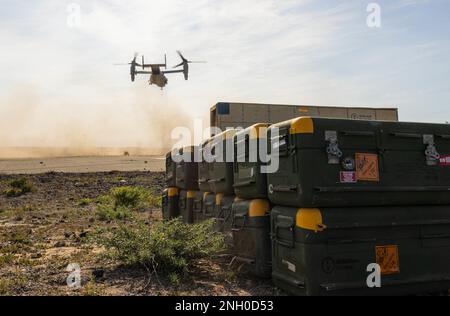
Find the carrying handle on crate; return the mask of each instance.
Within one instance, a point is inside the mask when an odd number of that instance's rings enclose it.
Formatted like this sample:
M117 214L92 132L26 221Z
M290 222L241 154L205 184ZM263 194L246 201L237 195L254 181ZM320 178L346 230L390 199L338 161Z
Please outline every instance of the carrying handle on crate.
M246 224L246 222L248 219L248 215L246 214L233 214L232 225L232 229L230 229L234 232L238 232L243 230ZM243 218L243 222L241 227L240 228L236 228L236 223L235 219L237 218Z
M414 138L421 139L423 135L414 133L395 132L391 132L390 135L392 136L406 138Z
M296 186L285 186L277 185L273 185L270 187L271 191L276 192L296 192L298 191L298 187Z
M375 136L375 133L370 131L343 131L339 133L345 136L364 136L371 137Z
M223 182L227 179L223 178L220 178L216 179L211 179L207 182L210 183L214 183Z
M248 180L250 181L245 181L236 183L232 186L236 188L249 186L254 184L257 182L253 180Z
M290 217L280 216L280 215L276 218L282 217L290 220L290 224L285 224L275 223L274 228L274 235L273 237L275 242L280 245L291 248L294 248L295 244L295 235L294 222L292 218ZM278 238L279 236L279 231L280 229L284 229L290 231L292 235L292 240L282 240Z

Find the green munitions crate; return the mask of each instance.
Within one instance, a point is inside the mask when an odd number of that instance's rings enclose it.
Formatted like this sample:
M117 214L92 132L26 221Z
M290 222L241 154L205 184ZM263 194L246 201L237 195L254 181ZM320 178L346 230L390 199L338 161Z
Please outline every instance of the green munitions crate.
M194 146L185 147L180 150L177 155L176 170L176 186L183 190L187 190L194 191L198 190L198 163L198 159L196 156L196 151L198 154L198 148Z
M450 287L450 206L409 206L387 207L361 207L347 208L301 209L276 206L271 212L271 225L273 248L273 279L276 285L292 294L301 295L407 295L448 291ZM371 264L379 264L381 279L381 288L373 287L375 281Z
M222 193L228 195L234 195L234 190L233 186L234 182L233 165L234 158L233 151L234 146L233 141L233 137L236 133L235 130L228 130L212 138L207 146L215 157L214 162L211 163L209 167L209 173L210 177L209 182L211 189L211 191L217 194Z
M226 241L231 241L232 212L232 206L237 197L233 196L227 196L223 194L217 194L216 197L216 214L215 214L217 229L219 231L227 234Z
M171 188L168 188L163 191L162 202L162 208L163 218L164 220L168 220L176 218L180 216L179 201L179 189L174 187L169 187Z
M175 151L167 153L165 162L166 168L165 179L166 187L175 187L176 185L176 164L173 160L172 158L172 154L177 152L177 150L175 150Z
M243 199L252 199L267 198L267 174L261 172L261 168L266 161L266 159L261 160L261 153L266 157L267 149L266 131L270 124L256 124L238 133L234 136L235 150L234 175L234 188L236 196Z
M194 198L193 215L193 219L194 223L199 223L203 221L204 221L203 207L203 203L204 195L207 193L200 191L196 191L195 194Z
M301 207L404 205L450 204L450 124L435 124L364 121L301 117L290 121L273 125L269 129L272 157L278 149L280 155L278 172L268 174L268 184L269 198L274 205L285 205ZM279 136L275 135L275 128L279 128Z
M184 223L189 224L193 224L194 222L194 203L196 191L186 191L182 190L180 193L179 201L179 205L180 215Z
M203 203L203 219L206 220L210 219L215 218L216 212L216 195L213 193L206 192L205 194L204 192Z
M206 161L205 160L203 156L204 151L205 151L210 140L207 140L201 144L198 148L199 148L199 157L200 157L198 165L198 178L199 190L205 192L209 192L211 191L211 187L209 182L210 178L210 163Z
M271 267L271 260L270 221L270 203L266 200L254 199L256 200L244 200L236 201L233 205L233 221L232 225L233 245L233 253L238 261L246 263L250 273L259 277L266 278L270 278L272 270Z

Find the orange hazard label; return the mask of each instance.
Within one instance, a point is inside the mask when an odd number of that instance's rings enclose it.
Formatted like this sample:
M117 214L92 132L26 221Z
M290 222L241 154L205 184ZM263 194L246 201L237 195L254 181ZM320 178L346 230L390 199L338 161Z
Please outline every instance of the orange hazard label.
M381 267L381 273L384 275L388 275L393 274L400 273L400 268L399 257L398 246L394 245L389 246L376 246L376 260L377 264Z
M358 181L371 181L378 182L380 181L379 176L378 154L356 153L356 176Z

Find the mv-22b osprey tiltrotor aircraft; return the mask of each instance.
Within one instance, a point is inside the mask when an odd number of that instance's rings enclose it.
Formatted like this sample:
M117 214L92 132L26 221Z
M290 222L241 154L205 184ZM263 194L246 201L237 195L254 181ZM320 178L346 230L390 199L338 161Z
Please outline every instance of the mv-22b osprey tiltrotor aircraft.
M145 64L144 57L142 55L142 64L139 64L137 61L138 54L136 53L133 60L129 63L130 69L131 81L134 82L138 74L150 74L149 85L156 85L162 89L167 85L168 81L166 74L177 73L183 73L186 81L189 77L189 64L194 63L206 63L201 61L190 61L185 58L180 51L177 51L183 62L173 67L178 68L183 66L183 70L167 70L167 57L165 56L165 64ZM150 68L152 71L145 71L146 68ZM142 68L142 71L137 70L139 66ZM161 70L161 68L165 68L165 70Z

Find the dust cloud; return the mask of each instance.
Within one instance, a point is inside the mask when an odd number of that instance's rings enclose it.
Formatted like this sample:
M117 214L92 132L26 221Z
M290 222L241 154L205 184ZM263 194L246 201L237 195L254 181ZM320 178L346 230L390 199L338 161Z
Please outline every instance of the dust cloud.
M126 151L132 155L160 155L168 151L175 142L170 136L173 128L180 126L192 128L192 118L184 108L169 98L164 92L158 93L146 87L105 96L100 92L91 98L85 96L83 100L76 97L66 96L46 96L31 87L15 88L8 96L0 98L0 159L81 156L92 156L123 155Z

